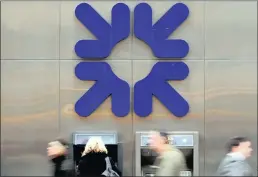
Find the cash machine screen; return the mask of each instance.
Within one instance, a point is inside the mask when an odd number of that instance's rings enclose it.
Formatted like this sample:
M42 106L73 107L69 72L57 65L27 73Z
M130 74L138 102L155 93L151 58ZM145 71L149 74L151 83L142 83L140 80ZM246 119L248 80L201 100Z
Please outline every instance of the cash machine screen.
M175 146L184 147L192 147L193 145L193 135L171 135L168 137L169 143L170 144ZM150 145L149 144L150 140L150 136L146 135L143 135L141 138L141 145L142 147Z
M89 139L94 136L96 137L100 137L106 146L107 145L113 145L117 144L117 139L115 135L116 134L91 134L81 133L77 133L79 134L74 134L74 145L82 144L86 144Z

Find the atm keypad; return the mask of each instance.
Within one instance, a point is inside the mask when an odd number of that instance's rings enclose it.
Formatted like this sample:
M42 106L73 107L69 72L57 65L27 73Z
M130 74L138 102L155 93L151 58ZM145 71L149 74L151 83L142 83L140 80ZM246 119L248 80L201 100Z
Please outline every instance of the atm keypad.
M142 149L141 152L142 155L145 156L152 156L151 150L149 149Z

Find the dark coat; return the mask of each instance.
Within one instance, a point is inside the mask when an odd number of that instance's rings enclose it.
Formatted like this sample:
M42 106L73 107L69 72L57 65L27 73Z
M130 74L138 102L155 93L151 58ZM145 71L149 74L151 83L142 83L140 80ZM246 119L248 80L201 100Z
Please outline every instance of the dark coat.
M67 156L61 155L63 156L59 156L52 159L51 160L53 164L53 176L56 177L75 177L74 169L70 163L71 162L69 158Z
M106 169L106 163L105 159L107 156L107 154L105 153L98 153L92 152L83 156L80 161L78 166L79 176L83 177L94 176L103 176L101 175ZM121 176L121 174L117 168L116 167L113 161L110 159L112 167L112 169L116 172Z
M53 165L53 176L56 177L62 177L66 175L66 172L62 169L63 163L66 157L64 156L59 156L57 157L52 159Z

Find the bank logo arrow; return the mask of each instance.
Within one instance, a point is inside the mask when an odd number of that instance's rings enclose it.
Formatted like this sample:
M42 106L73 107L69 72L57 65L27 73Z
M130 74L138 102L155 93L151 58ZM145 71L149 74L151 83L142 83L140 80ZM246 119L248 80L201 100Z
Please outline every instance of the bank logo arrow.
M95 58L102 59L108 57L116 44L122 40L126 39L130 33L130 11L128 6L122 3L116 4L112 9L112 20L111 25L102 18L89 4L85 3L81 3L76 7L75 14L78 20L98 39L96 40L81 40L76 43L75 48L75 52L79 57L84 58Z
M170 85L167 81L172 80L184 80L188 76L189 72L189 68L185 63L181 62L157 62L153 67L151 71L147 77L137 82L134 87L134 110L136 114L140 117L146 117L152 113L152 106L153 102L151 97L154 96L173 114L177 117L182 117L186 115L189 111L189 106L186 100L172 87Z
M75 74L80 80L87 81L96 81L96 83L76 102L75 107L76 112L79 116L86 117L90 115L110 96L112 96L111 102L112 108L112 112L118 117L124 117L129 113L130 109L130 88L128 83L122 80L115 75L112 70L109 64L105 62L81 62L76 66L75 70Z
M150 6L146 3L142 3L137 5L134 11L134 33L136 37L144 42L151 48L154 55L158 58L183 58L187 55L189 51L189 47L187 42L183 40L179 39L167 39L187 18L189 14L189 10L187 6L182 3L178 3L173 6L153 25L152 18L152 10Z

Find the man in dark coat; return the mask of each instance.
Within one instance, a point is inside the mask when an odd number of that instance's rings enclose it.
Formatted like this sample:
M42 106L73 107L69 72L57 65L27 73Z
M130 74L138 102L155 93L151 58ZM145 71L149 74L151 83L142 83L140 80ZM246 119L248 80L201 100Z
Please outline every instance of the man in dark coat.
M68 143L65 141L61 139L58 139L58 140L50 142L47 149L48 156L53 164L53 175L54 177L58 177L73 176L72 169L73 168L68 169L68 167L64 168L64 165L66 161L70 159L67 159L68 153Z

